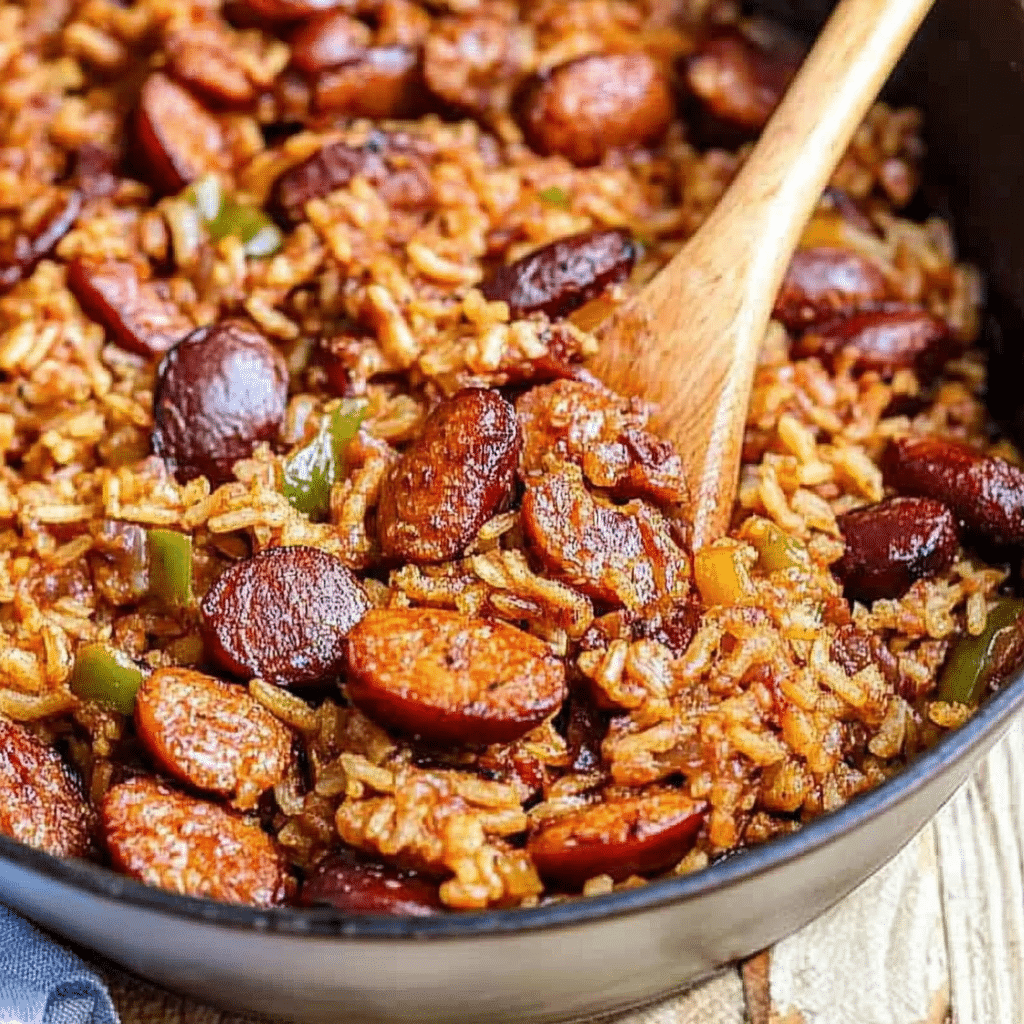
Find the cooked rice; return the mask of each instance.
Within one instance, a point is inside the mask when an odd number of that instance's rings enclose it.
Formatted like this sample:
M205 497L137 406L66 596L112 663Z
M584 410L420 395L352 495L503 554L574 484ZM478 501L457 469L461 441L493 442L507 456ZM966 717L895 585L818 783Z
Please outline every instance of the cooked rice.
M658 147L623 152L590 169L531 152L507 109L481 124L429 116L398 126L427 151L437 213L424 222L390 206L366 178L308 205L308 215L271 259L247 258L237 238L211 244L186 201L154 198L143 184L123 179L114 196L94 196L54 252L0 298L0 531L0 713L66 745L96 803L132 744L132 721L70 693L74 653L85 641L109 641L150 668L203 663L196 623L141 599L115 600L125 581L97 576L98 541L113 522L172 528L193 536L199 596L230 561L273 546L306 545L325 550L367 578L367 593L381 607L428 606L508 621L548 642L612 713L599 767L573 768L561 724L545 723L514 744L426 754L332 696L318 704L254 678L248 692L296 733L309 771L278 784L266 821L299 876L340 844L432 872L449 907L529 905L549 896L522 844L527 826L627 792L671 785L710 805L706 825L675 871L694 871L743 843L766 841L882 782L970 713L933 698L936 674L957 635L978 635L1006 574L963 552L950 571L915 583L904 597L852 607L852 622L883 640L900 666L895 687L873 665L849 675L830 652L848 605L830 567L844 552L835 517L885 494L878 460L887 440L911 431L964 441L1018 460L1009 444L990 442L983 356L970 348L933 385L902 369L889 382L841 361L832 373L816 359L792 360L784 326L769 327L752 396L733 532L716 549L734 559L741 585L733 603L706 608L686 652L677 657L657 639L634 639L578 586L545 572L527 547L516 510L488 521L462 558L436 565L383 566L372 522L385 475L438 399L470 386L523 385L542 359L579 361L597 348L586 307L568 321L518 320L478 291L497 254L506 262L573 231L616 226L643 240L644 256L628 288L647 280L702 222L746 153L698 149L678 120ZM167 267L168 294L197 326L243 309L283 351L295 376L282 436L292 445L308 438L337 400L311 356L311 340L362 325L345 358L352 393L365 392L370 411L348 454L348 475L332 489L328 522L314 523L295 510L280 491L282 454L263 446L236 467L236 480L212 490L204 477L181 485L150 452L155 363L120 349L82 311L66 284L65 262L79 256L146 259ZM190 11L170 0L70 5L42 1L0 8L0 241L33 228L58 194L69 151L88 145L118 147L131 101L136 63L160 64L160 41L189 25ZM894 293L944 319L964 344L978 335L981 288L976 270L957 261L948 224L902 217L921 175L920 116L879 103L872 109L832 181L867 209L878 234L849 227L843 242L881 267ZM661 2L564 4L553 1L500 8L529 26L536 69L620 44L678 58L693 48L692 31L674 28ZM257 111L222 115L236 163L235 193L261 203L280 174L332 139L363 141L373 125L357 119L267 145ZM288 61L288 46L271 33L218 23L253 80L271 83ZM756 570L750 531L764 518L804 544L807 565L770 576ZM537 794L506 767L518 758L534 766L544 781ZM913 416L886 412L919 395L928 400ZM606 874L584 884L584 895L614 887Z

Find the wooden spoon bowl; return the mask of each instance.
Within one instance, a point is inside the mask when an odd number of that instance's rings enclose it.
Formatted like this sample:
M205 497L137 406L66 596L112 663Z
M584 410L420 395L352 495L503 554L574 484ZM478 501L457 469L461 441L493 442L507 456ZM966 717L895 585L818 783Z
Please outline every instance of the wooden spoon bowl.
M654 427L677 446L687 464L693 495L693 540L695 549L722 535L728 528L738 479L744 428L758 354L778 289L805 224L862 119L934 0L841 0L743 168L708 219L666 267L637 296L619 308L601 328L603 344L592 364L595 373L614 390L641 396L654 405Z

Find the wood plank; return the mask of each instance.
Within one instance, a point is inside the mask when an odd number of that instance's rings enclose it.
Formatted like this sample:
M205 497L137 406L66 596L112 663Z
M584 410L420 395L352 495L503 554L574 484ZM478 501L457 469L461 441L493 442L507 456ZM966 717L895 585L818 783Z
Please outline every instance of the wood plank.
M979 770L936 819L935 826L940 872L940 885L949 962L953 1024L1020 1024L1024 1017L1024 871L1021 864L1024 821L1024 722L1018 720Z
M833 909L772 949L770 975L773 1010L778 1020L802 1024L943 1024L949 1001L948 968L935 834L928 826L900 854Z

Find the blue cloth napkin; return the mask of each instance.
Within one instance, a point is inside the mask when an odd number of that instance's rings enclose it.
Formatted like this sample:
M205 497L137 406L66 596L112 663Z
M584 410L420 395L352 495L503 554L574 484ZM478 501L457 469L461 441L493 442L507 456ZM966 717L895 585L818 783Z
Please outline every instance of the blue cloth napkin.
M0 1024L119 1024L119 1020L109 995L99 977L73 954L57 945L30 924L0 905Z

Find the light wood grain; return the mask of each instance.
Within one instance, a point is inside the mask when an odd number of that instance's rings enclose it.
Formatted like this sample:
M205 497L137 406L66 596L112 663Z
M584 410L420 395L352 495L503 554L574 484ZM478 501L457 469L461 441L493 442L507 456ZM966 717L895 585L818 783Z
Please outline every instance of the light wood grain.
M683 455L693 489L695 548L725 532L738 477L743 431L757 354L781 279L810 213L858 125L929 8L933 0L841 0L738 177L701 228L673 260L636 298L623 306L603 329L604 343L592 366L600 378L618 391L640 395L655 404L655 426Z

